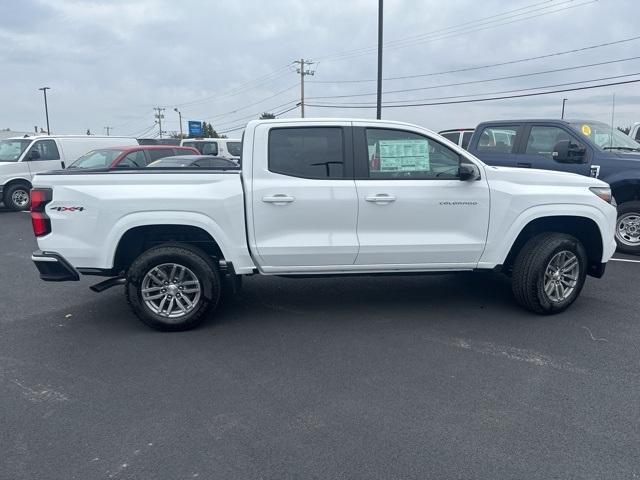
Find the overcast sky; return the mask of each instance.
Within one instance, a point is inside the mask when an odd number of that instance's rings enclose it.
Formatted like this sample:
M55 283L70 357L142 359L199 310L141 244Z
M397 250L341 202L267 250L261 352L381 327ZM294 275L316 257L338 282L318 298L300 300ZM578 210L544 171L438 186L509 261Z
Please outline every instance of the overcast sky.
M114 127L113 134L154 136L153 106L164 106L167 131L178 131L178 115L172 109L178 105L185 119L211 121L219 132L235 128L264 111L282 112L299 102L299 78L290 62L303 57L317 62L305 88L309 103L375 103L375 96L312 99L318 97L375 93L376 83L317 83L339 80L370 80L376 78L377 0L178 0L73 1L69 0L1 0L0 5L0 127L26 132L45 125L41 86L52 87L48 94L52 133L103 133L105 125ZM385 77L437 73L555 53L640 36L638 0L385 0ZM384 101L410 100L492 93L638 73L634 76L591 83L606 83L640 78L640 59L559 72L450 87L426 88L446 84L477 81L640 56L640 39L581 52L463 72L384 81L384 91L424 88L413 92L384 94ZM522 117L560 117L562 98L567 98L567 116L611 121L612 94L616 94L615 125L627 125L640 120L640 83L535 97L469 104L383 109L383 118L409 121L435 130L474 126L482 120ZM358 109L307 107L307 116L375 117L375 109ZM282 116L299 116L298 108ZM239 137L241 129L228 134Z

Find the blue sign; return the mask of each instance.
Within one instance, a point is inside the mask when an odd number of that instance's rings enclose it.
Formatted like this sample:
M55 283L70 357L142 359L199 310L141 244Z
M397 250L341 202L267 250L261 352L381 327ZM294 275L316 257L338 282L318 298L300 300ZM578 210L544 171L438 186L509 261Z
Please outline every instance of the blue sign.
M203 133L202 128L202 122L198 121L188 121L188 132L190 137L195 137L202 136Z

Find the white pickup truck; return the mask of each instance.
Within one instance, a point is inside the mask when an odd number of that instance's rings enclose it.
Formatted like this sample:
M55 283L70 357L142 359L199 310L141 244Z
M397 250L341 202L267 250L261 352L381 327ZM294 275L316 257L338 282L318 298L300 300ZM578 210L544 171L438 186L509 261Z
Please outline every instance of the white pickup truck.
M141 169L49 172L35 176L31 219L40 249L31 256L45 281L77 280L80 274L111 277L91 288L98 291L124 282L128 301L139 318L154 329L179 330L194 327L219 303L225 285L237 286L242 275L313 276L499 270L512 277L514 297L524 307L542 315L565 310L578 296L588 275L600 278L615 248L616 207L607 184L597 179L568 173L487 166L460 147L424 128L391 121L327 119L281 119L249 122L244 133L241 170L173 169Z

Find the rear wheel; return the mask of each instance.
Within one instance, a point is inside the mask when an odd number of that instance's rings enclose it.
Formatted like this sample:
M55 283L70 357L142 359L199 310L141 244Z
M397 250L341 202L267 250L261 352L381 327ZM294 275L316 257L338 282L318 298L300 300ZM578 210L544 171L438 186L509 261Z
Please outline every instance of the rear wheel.
M632 201L621 204L618 208L618 217L616 225L616 240L619 250L626 253L635 254L640 254L640 201Z
M587 257L584 247L576 238L569 235L557 233L543 233L534 237L527 242L518 255L514 265L512 281L512 287L514 295L519 304L530 311L541 314L549 314L558 313L567 309L577 298L584 285L587 269Z
M207 314L217 307L221 294L221 281L216 265L205 253L196 248L186 245L166 245L152 248L146 251L134 261L127 273L126 293L128 301L134 312L142 322L155 329L167 331L176 331L194 328L204 320Z
M12 210L17 211L28 210L30 206L30 187L26 184L13 184L6 188L4 192L4 196L3 200L6 207Z

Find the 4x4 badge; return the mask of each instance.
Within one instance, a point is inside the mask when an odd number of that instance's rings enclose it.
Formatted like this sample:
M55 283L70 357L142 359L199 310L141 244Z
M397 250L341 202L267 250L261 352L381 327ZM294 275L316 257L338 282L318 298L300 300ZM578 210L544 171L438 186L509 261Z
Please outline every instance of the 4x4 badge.
M52 207L51 210L54 210L60 212L73 212L77 211L82 212L84 209L84 207L66 207L62 206L60 207Z

